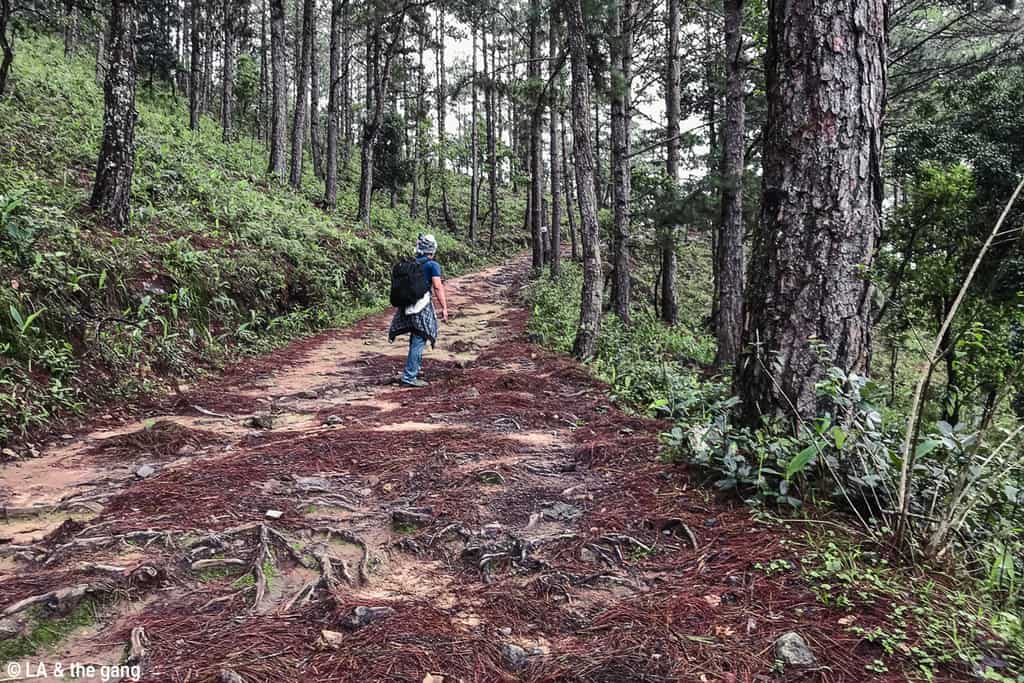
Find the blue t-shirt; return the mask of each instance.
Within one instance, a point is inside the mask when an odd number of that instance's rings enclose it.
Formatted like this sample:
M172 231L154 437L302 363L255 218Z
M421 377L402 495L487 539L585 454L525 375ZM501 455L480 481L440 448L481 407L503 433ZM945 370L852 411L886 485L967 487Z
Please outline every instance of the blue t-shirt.
M423 264L424 270L426 276L428 291L432 291L432 277L442 277L442 268L436 261L426 256L421 256L416 258L419 263Z

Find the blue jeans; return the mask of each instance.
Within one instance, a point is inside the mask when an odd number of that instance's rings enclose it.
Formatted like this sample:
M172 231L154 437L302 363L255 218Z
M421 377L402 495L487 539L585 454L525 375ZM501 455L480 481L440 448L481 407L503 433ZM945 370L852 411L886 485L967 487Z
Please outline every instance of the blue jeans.
M427 344L427 339L419 334L411 331L409 350L405 370L402 377L402 382L411 382L417 378L420 370L422 356Z

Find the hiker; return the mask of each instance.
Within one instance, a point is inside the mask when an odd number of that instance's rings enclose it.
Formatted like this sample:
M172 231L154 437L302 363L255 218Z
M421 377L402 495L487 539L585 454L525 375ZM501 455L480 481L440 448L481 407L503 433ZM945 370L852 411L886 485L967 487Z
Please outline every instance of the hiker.
M441 267L435 259L437 244L434 235L421 235L417 241L415 256L396 265L392 275L391 301L397 308L389 329L389 342L407 332L410 336L409 350L405 369L400 381L403 386L414 387L425 387L428 383L418 377L420 369L422 355L428 341L435 347L438 330L438 323L433 302L435 295L441 307L441 318L448 323L448 309Z

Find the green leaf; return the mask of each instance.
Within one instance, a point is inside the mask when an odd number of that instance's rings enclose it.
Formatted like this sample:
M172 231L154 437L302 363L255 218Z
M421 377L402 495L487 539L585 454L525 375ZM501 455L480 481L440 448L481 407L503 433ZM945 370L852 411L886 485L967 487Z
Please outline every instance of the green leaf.
M816 455L818 450L816 445L811 445L799 452L787 465L785 479L790 480L796 474L802 471Z
M915 457L919 459L922 458L942 444L942 440L929 439L919 443L915 451Z
M831 433L837 450L842 450L848 435L842 428L837 426L832 428Z
M11 319L15 322L16 326L20 329L23 324L23 319L19 311L18 311L12 303L9 307L9 311Z

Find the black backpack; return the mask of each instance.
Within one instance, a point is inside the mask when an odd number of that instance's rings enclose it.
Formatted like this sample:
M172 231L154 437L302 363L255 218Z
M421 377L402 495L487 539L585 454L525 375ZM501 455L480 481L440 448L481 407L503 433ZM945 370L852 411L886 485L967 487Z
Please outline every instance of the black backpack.
M423 264L414 258L408 258L400 261L393 267L391 283L390 302L392 306L403 308L414 304L418 301L427 293L429 289Z

